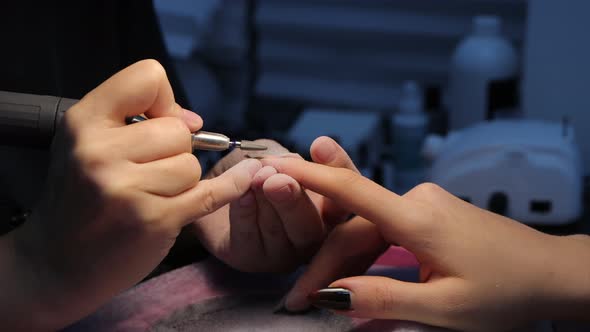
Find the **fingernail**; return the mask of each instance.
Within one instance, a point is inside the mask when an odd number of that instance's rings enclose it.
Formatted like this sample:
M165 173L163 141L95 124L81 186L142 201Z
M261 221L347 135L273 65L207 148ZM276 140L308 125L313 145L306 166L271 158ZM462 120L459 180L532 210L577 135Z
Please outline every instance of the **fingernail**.
M293 196L293 189L290 187L292 186L288 184L275 191L274 191L270 194L270 198L275 201L278 202L284 202L292 198Z
M253 178L257 172L261 169L262 166L259 160L253 159L245 159L240 162L236 165L233 167L240 167L245 168L248 172L251 178Z
M183 119L188 125L195 126L200 126L202 123L202 118L197 114L189 110L183 108L182 110L183 112L183 116L182 114Z
M243 207L246 207L251 206L255 203L256 199L254 194L250 191L247 192L247 193L242 196L239 200L239 205Z
M287 305L288 300L289 301L291 293L287 293L284 297L282 297L278 304L274 307L273 312L275 314L284 314L291 315L304 314L310 311L313 307L306 306L295 309L293 309Z
M321 289L310 294L308 298L313 305L317 307L334 310L351 310L351 293L348 289L333 287Z
M271 176L277 173L276 169L274 167L270 166L264 166L256 173L252 182L252 186L257 189L261 189L265 181ZM251 160L255 160L257 159L253 159Z
M322 163L326 163L332 160L337 150L337 148L335 144L331 139L325 138L324 138L322 143L320 144L318 149L315 152L315 156L318 162Z

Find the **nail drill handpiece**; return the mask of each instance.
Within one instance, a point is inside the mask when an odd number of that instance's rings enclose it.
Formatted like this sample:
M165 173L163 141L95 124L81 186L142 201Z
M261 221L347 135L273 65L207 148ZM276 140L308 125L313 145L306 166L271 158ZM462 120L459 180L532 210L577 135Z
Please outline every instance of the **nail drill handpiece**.
M248 151L262 151L267 149L267 147L253 142L244 140L240 141L233 141L225 135L218 133L203 131L198 131L191 134L193 151L194 150L222 151L231 148L239 148ZM146 118L139 116L135 116L127 122L134 123L144 121Z
M0 91L0 145L17 146L28 146L45 147L49 145L66 111L79 100L49 96L35 95ZM247 141L232 141L223 134L199 131L191 134L193 150L204 150L221 151L234 147L250 151L258 151L267 150L266 146ZM146 120L143 116L136 116L127 120L128 124Z

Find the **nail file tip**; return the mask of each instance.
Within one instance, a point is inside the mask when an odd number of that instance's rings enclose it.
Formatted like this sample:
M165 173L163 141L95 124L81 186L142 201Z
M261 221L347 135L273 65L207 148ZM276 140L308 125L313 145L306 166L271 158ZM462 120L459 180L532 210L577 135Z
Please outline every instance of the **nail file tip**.
M267 150L268 149L266 146L250 142L246 141L242 141L240 145L239 145L242 150L259 151Z

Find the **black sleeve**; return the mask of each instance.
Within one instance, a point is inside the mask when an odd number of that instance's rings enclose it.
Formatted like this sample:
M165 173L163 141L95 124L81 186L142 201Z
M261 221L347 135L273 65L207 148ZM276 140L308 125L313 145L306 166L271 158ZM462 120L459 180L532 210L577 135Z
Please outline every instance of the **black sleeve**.
M0 5L0 34L3 45L0 52L0 90L37 94L46 94L78 99L115 73L133 63L142 59L151 58L158 60L166 69L178 102L182 105L186 105L186 99L165 47L152 1L148 0L132 0L40 1L23 0L21 1L7 1Z

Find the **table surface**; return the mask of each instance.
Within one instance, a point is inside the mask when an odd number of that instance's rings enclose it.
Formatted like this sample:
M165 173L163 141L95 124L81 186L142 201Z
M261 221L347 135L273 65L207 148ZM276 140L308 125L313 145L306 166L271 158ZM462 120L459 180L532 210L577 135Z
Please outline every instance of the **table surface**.
M189 265L164 274L144 282L121 294L88 317L65 329L66 332L133 331L149 331L160 322L189 306L213 299L242 294L268 294L269 291L281 295L287 291L301 271L290 275L279 277L269 274L254 274L238 272L213 259L208 259L201 262ZM412 254L398 247L391 247L366 274L387 276L406 281L417 281L418 277L417 263ZM442 332L447 330L410 322L374 320L354 320L354 331L364 332L379 331L404 332ZM590 331L590 323L560 322L543 321L534 323L513 332L575 332ZM195 329L198 329L198 321L195 321ZM268 309L268 314L271 315L272 310ZM249 322L246 316L244 322Z

